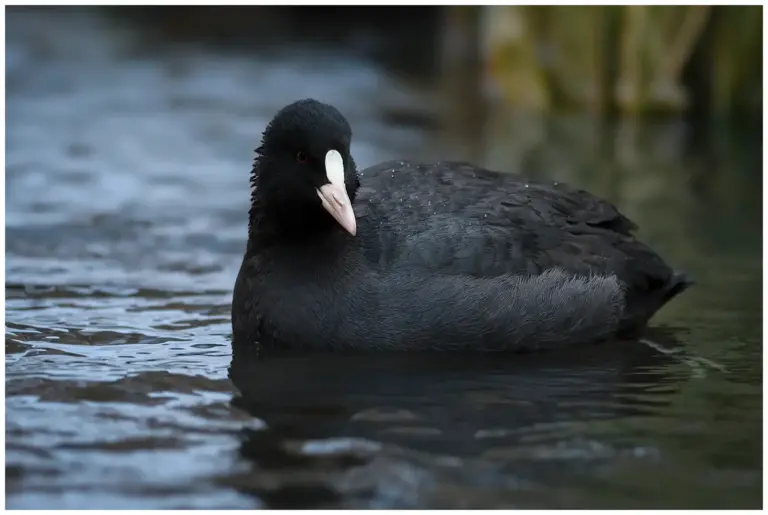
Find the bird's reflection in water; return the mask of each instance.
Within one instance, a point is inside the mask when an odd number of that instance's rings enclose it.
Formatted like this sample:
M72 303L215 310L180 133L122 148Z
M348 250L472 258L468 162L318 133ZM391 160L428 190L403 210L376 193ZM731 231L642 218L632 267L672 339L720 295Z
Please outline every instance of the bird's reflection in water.
M244 430L240 453L253 467L235 480L237 489L251 492L272 507L356 506L361 507L519 507L521 496L506 498L525 484L552 485L568 481L569 473L600 459L612 458L635 445L618 432L605 431L606 425L660 409L676 383L665 379L665 367L673 358L639 342L616 342L547 353L509 356L444 354L306 355L259 356L243 350L234 351L229 375L238 391L232 403L268 424L261 431ZM657 330L654 339L674 346L673 332Z

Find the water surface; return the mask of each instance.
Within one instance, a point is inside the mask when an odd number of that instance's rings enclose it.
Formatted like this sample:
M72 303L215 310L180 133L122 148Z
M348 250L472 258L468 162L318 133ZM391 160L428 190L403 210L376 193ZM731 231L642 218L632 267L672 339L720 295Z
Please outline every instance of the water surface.
M762 477L762 378L760 213L761 149L753 131L723 132L703 150L686 148L684 127L672 122L611 133L609 153L584 121L568 119L518 126L498 119L490 125L481 145L457 145L451 134L402 123L387 107L423 106L425 91L413 91L372 63L344 55L302 48L258 54L191 45L149 46L141 30L87 12L53 13L7 12L6 255L6 450L8 508L486 507L693 508L760 507ZM510 170L523 165L530 174L570 181L614 200L642 226L642 236L699 283L658 315L653 336L667 352L641 345L591 347L557 355L486 359L478 357L289 357L263 362L230 353L229 301L245 242L249 165L261 131L271 115L286 102L311 95L336 104L356 129L352 151L361 167L392 157L467 157Z

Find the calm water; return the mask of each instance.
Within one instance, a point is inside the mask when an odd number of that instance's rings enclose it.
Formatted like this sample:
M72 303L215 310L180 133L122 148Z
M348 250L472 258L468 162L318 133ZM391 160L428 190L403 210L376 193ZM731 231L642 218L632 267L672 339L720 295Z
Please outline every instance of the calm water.
M482 147L454 144L451 135L396 124L390 106L420 105L430 92L408 90L370 63L305 50L265 55L241 55L186 45L160 47L136 30L79 12L59 17L9 11L7 20L6 303L6 480L8 508L495 507L653 508L760 507L762 498L761 173L760 137L753 132L723 133L701 153L683 151L684 132L676 123L616 132L609 153L577 119L521 127L505 120L491 122ZM248 170L261 129L277 107L309 94L334 103L346 113L355 129L354 154L361 167L392 157L466 156L500 168L524 164L529 173L567 180L613 199L642 226L642 236L698 280L698 285L657 315L653 337L666 351L662 352L643 344L594 347L561 354L490 359L458 357L426 358L295 357L263 362L230 353L229 301L244 246Z

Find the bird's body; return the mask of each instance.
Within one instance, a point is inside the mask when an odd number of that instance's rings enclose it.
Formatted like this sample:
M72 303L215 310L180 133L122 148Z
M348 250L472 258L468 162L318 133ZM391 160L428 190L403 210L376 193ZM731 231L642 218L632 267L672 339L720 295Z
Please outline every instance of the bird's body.
M633 236L637 226L608 202L582 190L574 189L563 183L530 180L519 175L488 170L463 162L420 163L407 161L390 161L362 170L355 208L360 229L370 260L384 267L414 267L435 272L491 277L507 274L536 275L554 267L576 276L615 275L627 291L627 307L622 319L622 331L631 333L641 328L663 303L689 285L688 278L670 268L660 256Z
M464 163L444 162L432 164L394 161L370 167L358 174L348 148L352 131L336 109L312 100L298 102L284 108L267 127L254 167L248 246L235 287L232 312L234 342L267 348L342 350L517 350L553 347L637 333L663 304L690 284L631 234L636 226L610 204L583 191L486 170Z

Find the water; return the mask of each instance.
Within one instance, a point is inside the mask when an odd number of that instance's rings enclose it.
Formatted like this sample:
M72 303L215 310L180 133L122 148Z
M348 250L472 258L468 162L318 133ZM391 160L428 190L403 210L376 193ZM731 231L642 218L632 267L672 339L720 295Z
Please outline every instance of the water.
M482 149L455 146L449 136L399 124L385 115L387 102L419 106L425 93L408 90L369 62L305 50L254 55L190 45L158 46L137 29L82 11L60 14L9 11L7 24L6 289L6 481L8 508L499 507L560 508L755 508L761 505L762 398L760 152L754 132L722 133L704 152L685 152L680 125L668 124L618 131L612 153L600 152L595 134L573 119L526 126L529 134L502 120L491 125ZM561 354L488 360L481 358L292 357L262 363L246 355L231 360L229 310L231 290L244 248L248 169L261 129L277 107L310 94L331 102L347 114L355 130L353 151L360 166L399 156L465 155L502 168L524 163L532 173L574 182L615 200L642 228L642 236L699 283L658 315L653 336L667 352L643 345L594 347Z

